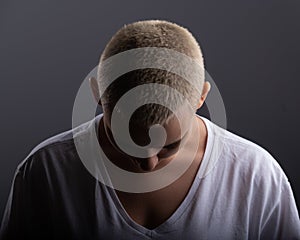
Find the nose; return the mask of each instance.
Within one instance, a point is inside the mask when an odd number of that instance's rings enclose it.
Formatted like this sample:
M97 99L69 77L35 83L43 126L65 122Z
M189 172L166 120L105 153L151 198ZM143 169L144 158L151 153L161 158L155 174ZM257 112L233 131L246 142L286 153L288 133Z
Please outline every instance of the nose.
M140 166L142 170L147 171L151 171L156 167L158 163L158 159L157 155L152 156L147 158L141 158L137 159L137 162Z

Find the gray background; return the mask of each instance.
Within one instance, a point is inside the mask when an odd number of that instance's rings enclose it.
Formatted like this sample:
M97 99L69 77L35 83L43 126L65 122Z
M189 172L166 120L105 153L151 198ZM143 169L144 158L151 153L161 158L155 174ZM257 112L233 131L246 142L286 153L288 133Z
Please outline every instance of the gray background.
M300 17L300 2L295 0L275 1L167 1L130 1L26 0L0 0L0 101L1 113L0 136L1 143L0 152L0 218L5 206L14 172L18 163L23 160L33 147L41 141L64 130L71 128L71 117L73 102L77 91L83 79L96 64L107 41L123 24L144 19L163 19L170 20L189 28L201 44L205 58L206 68L218 86L226 106L228 121L228 129L259 144L268 150L278 161L289 178L299 207L300 202L299 145L299 95Z

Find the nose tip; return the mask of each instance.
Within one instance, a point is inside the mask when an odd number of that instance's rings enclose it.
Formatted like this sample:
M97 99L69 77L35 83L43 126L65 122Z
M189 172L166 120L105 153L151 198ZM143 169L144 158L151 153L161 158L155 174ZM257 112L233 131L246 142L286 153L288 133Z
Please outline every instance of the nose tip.
M154 169L157 166L158 162L158 157L156 156L151 156L153 157L149 157L147 158L141 159L138 161L142 170L146 171L150 171Z

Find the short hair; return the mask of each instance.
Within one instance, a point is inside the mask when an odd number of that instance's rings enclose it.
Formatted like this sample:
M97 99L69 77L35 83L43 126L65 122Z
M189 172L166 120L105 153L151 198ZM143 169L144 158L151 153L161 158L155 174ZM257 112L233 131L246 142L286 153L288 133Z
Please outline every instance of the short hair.
M101 56L99 65L112 56L125 51L138 48L148 47L165 48L177 51L197 61L203 70L203 74L197 78L199 89L195 89L193 85L179 75L165 70L150 68L140 69L128 72L115 80L104 92L100 97L104 112L107 111L111 113L116 103L126 92L135 87L142 84L154 83L165 84L181 93L190 103L194 110L196 111L201 94L204 81L204 64L202 52L198 43L191 33L185 28L174 23L162 20L147 20L136 22L123 26L111 39L106 46ZM131 120L141 122L148 127L157 123L161 124L165 123L172 114L171 110L160 104L148 103L137 109L131 117ZM170 93L162 94L168 101L175 102L177 100L174 94ZM101 78L98 77L100 92L101 94Z

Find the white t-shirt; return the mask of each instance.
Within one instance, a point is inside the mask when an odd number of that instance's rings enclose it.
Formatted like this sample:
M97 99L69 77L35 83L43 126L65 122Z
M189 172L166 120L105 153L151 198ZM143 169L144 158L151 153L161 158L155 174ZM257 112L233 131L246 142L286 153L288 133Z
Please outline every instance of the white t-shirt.
M181 204L169 219L154 229L150 230L134 222L126 212L113 189L96 180L85 168L77 155L71 130L51 138L36 147L20 165L17 170L3 220L0 235L0 239L49 239L190 239L300 239L300 221L292 191L287 178L279 165L269 153L257 145L217 126L202 116L208 132L207 144L201 165L187 195ZM102 115L98 115L95 119L78 127L76 135L88 141L93 124L98 124Z

